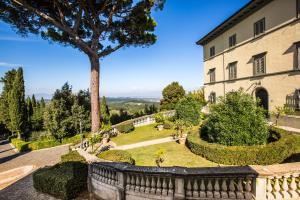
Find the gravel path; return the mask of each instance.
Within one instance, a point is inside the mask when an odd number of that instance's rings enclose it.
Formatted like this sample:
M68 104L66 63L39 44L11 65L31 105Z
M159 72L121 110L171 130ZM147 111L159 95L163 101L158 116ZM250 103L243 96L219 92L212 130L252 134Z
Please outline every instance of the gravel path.
M173 137L168 137L164 138L152 140L136 143L128 145L127 145L118 146L114 148L112 149L121 150L125 150L137 148L142 147L158 144L163 143L170 142L174 141Z

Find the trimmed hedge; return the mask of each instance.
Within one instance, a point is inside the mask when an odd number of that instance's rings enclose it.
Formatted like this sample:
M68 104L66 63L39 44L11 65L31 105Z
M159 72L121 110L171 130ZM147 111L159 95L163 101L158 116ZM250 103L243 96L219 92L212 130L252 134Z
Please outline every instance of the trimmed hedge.
M189 135L187 139L187 145L192 152L205 158L211 161L222 164L231 165L268 165L278 163L282 163L285 159L289 157L295 152L296 146L296 142L295 136L284 130L272 127L270 131L274 134L271 135L279 136L279 140L270 143L266 145L246 146L226 146L215 143L209 143L201 139L198 132L194 132Z
M102 159L112 161L119 162L123 162L128 163L133 165L135 164L135 160L131 157L131 154L126 151L120 150L110 150L99 154L98 157Z
M40 141L26 142L22 140L16 138L12 138L11 141L11 142L18 150L20 152L35 150L53 147L58 146L63 144L67 144L71 143L75 144L80 142L81 140L81 134L79 134L69 138L64 138L61 144L59 141L55 140L44 140Z
M37 170L33 175L33 182L34 188L41 192L49 194L61 199L73 199L77 197L81 192L87 189L87 182L88 168L84 158L80 156L77 152L73 151L61 157L62 162L52 167L44 168Z
M124 133L128 133L133 131L134 130L134 126L132 121L127 121L125 122L120 124L116 127L119 132Z

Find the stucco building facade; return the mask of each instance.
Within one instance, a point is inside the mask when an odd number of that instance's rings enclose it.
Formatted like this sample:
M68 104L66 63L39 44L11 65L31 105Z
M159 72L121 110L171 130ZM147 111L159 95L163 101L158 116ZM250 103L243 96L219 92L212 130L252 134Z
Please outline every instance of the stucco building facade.
M269 111L274 110L276 106L283 106L285 103L299 110L300 81L300 0L253 0L246 5L217 27L198 41L197 44L203 46L204 58L204 74L205 96L207 100L214 102L218 96L224 96L225 93L242 88L254 97L260 98L262 106Z

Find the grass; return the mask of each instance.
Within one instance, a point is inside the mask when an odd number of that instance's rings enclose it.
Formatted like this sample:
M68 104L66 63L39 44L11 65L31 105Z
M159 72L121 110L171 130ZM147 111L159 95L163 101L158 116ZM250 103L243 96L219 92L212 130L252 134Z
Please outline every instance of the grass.
M114 142L119 146L122 145L124 145L136 143L144 141L157 139L167 137L171 135L176 131L172 130L167 130L159 131L156 129L154 124L150 125L134 128L136 129L132 132L126 134L122 134L118 136L111 139Z
M155 155L159 150L163 149L165 153L164 156L164 161L162 165L163 166L172 166L195 167L210 167L217 166L217 164L207 160L202 157L199 156L192 153L186 146L178 144L179 143L173 142L170 142L166 143L154 145L138 148L127 150L132 156L132 158L136 160L136 165L143 166L155 166Z

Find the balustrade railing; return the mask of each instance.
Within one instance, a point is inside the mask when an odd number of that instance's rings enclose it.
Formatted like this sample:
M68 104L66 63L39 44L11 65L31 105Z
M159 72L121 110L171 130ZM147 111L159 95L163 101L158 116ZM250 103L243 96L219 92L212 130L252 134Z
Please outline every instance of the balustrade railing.
M227 167L205 168L194 168L172 167L163 168L153 167L140 167L119 163L94 163L90 165L89 174L89 189L95 198L104 199L160 199L186 199L191 200L228 199L248 200L253 199L255 192L254 185L257 174L249 167Z

